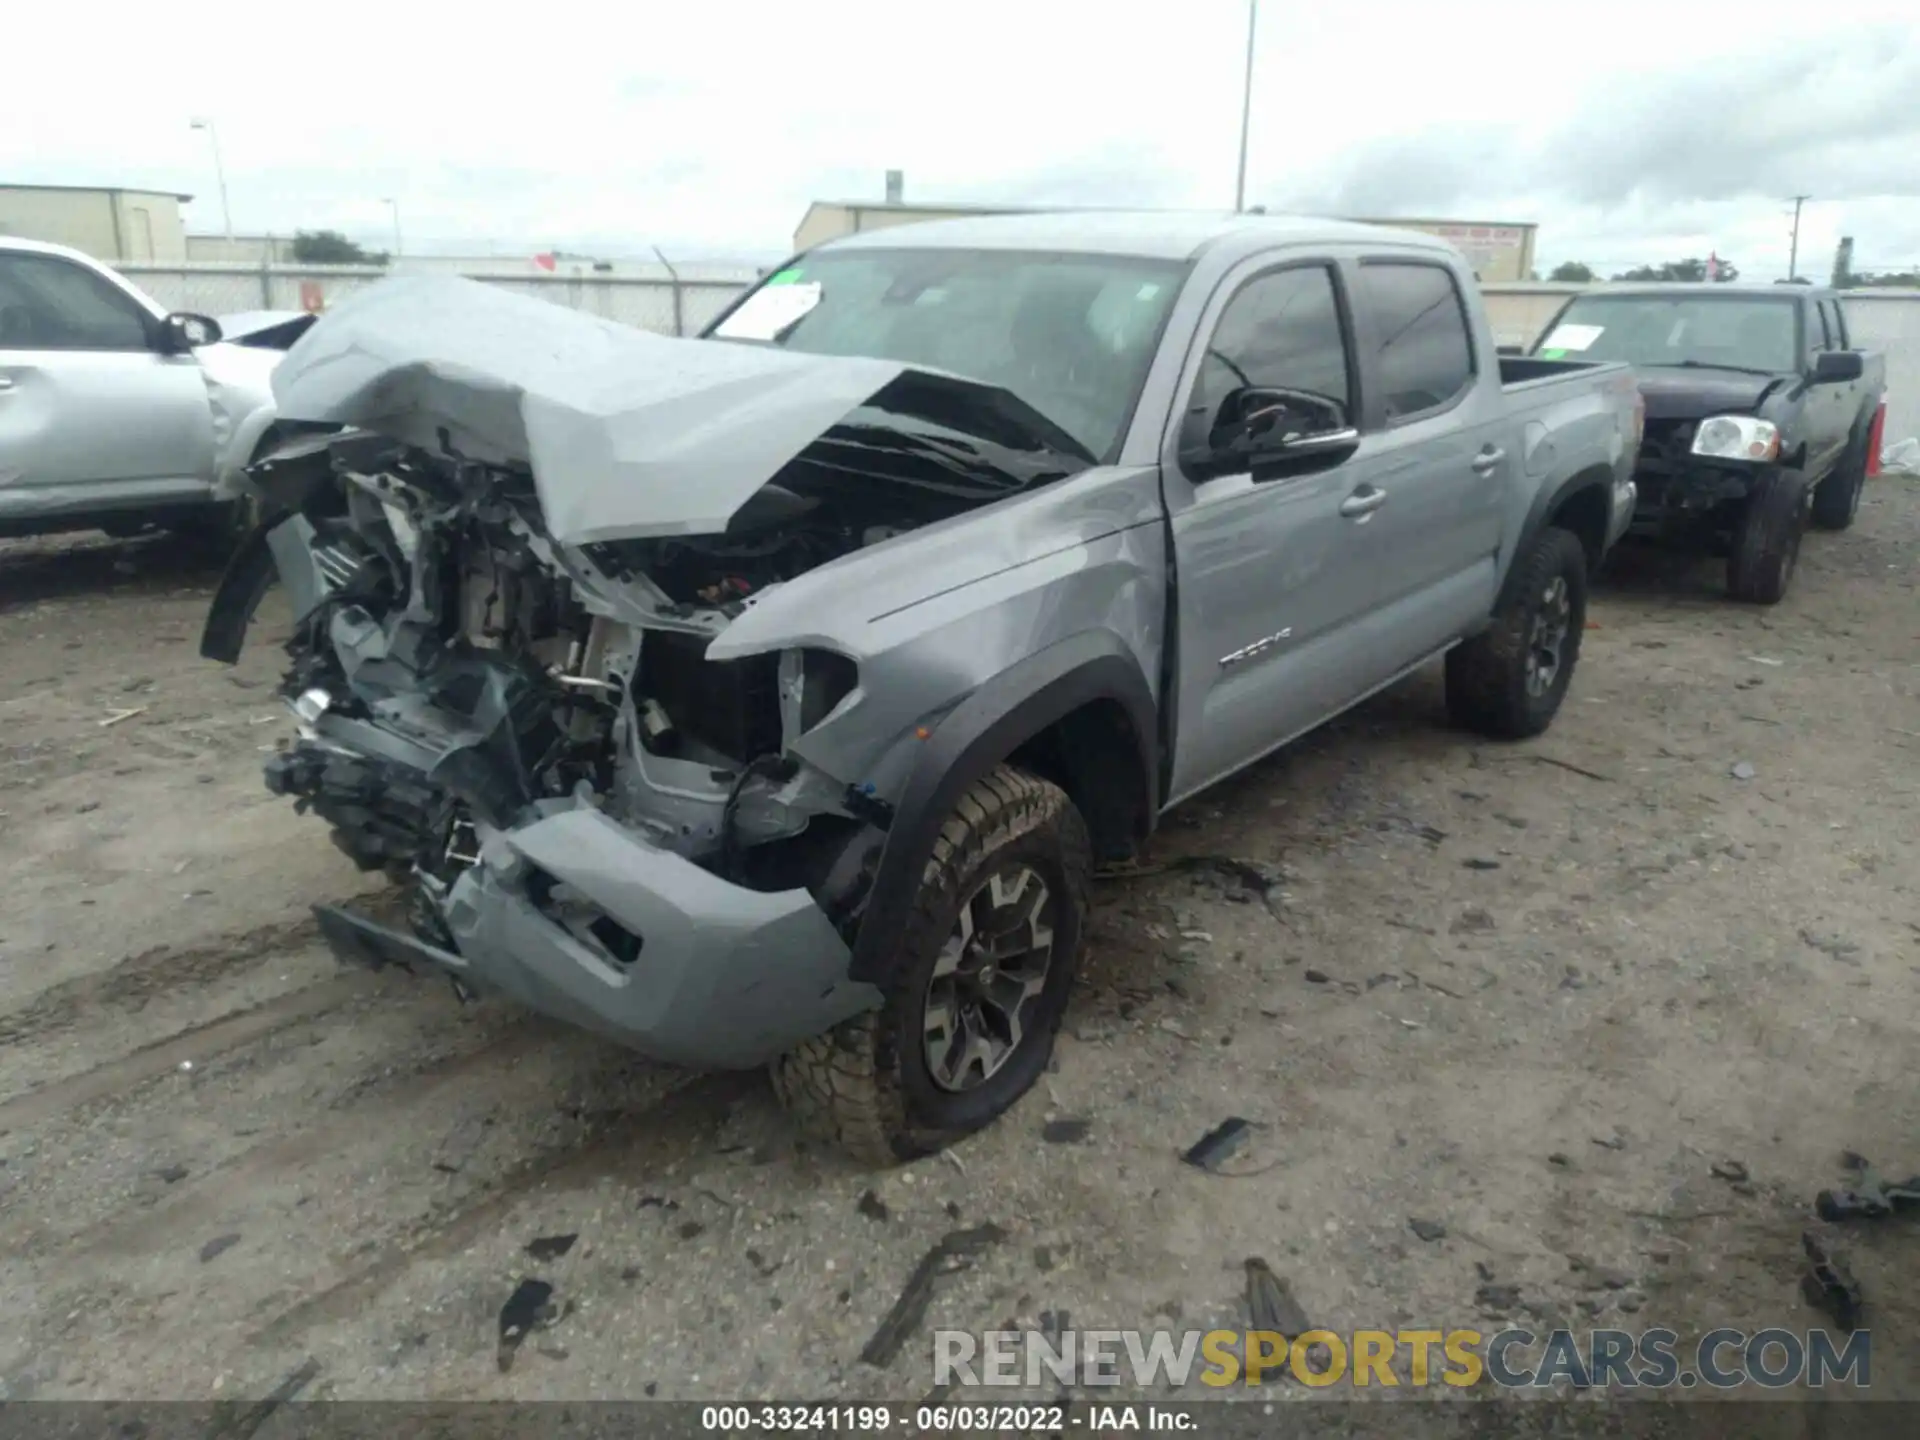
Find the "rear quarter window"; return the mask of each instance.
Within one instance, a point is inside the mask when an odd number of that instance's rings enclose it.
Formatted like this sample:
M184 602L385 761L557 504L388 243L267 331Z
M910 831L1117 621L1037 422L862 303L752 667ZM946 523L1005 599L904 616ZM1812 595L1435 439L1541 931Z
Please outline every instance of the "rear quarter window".
M1473 349L1464 300L1451 272L1443 266L1418 262L1364 261L1359 269L1358 290L1360 305L1371 319L1373 369L1385 405L1385 420L1390 424L1438 411L1456 402L1471 386L1475 372Z

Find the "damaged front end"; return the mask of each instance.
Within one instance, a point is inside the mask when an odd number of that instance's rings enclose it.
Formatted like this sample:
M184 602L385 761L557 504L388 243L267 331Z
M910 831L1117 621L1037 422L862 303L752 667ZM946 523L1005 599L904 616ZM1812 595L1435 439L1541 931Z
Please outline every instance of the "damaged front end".
M848 978L849 959L891 814L866 775L823 762L800 741L859 701L858 659L818 642L710 659L714 639L796 576L1066 469L1058 457L981 463L982 440L963 464L950 441L847 419L789 443L792 459L703 502L722 523L694 516L685 497L652 505L629 475L560 481L551 420L533 439L502 439L486 386L412 363L375 366L367 388L389 412L301 401L301 372L325 374L330 319L296 345L280 407L364 428L287 443L249 474L270 519L235 558L209 617L203 652L230 662L268 579L277 573L293 624L283 691L299 733L266 764L267 786L328 822L335 843L362 868L384 870L406 886L410 935L322 906L322 933L343 957L445 970L462 990L493 990L661 1059L713 1069L753 1067L879 1002L873 988ZM407 417L394 418L394 389L414 384ZM529 418L536 407L525 384L509 402ZM679 504L671 534L647 520Z

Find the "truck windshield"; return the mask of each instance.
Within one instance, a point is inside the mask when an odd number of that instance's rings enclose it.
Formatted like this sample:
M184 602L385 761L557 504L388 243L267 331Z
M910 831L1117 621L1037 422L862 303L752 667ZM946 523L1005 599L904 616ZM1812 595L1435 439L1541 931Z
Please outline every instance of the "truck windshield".
M1597 361L1623 361L1636 366L1726 366L1785 374L1798 369L1797 305L1792 297L1684 295L1594 295L1580 296L1562 312L1552 331L1540 342L1536 353L1545 358L1574 358Z
M1069 433L1097 458L1111 461L1119 446L1186 267L1178 262L1101 255L903 248L830 251L806 257L770 278L712 331L714 338L757 341L815 354L879 358L945 371L1008 390Z

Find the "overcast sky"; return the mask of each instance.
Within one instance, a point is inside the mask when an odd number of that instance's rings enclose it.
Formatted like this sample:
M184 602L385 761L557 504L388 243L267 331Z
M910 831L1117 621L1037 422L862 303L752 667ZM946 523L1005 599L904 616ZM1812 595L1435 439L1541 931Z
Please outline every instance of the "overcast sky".
M17 5L9 10L0 112L0 181L169 187L193 193L190 228L218 232L222 222L210 147L188 118L206 114L218 127L236 231L336 228L382 246L392 238L385 196L397 196L407 247L513 252L548 247L690 257L778 258L812 198L881 198L885 169L904 169L908 200L1230 208L1234 192L1247 0L1003 0L477 7L397 1L290 7L194 0L108 14L89 6ZM1610 270L1715 250L1757 279L1786 273L1789 195L1811 193L1801 229L1802 267L1824 277L1840 234L1854 235L1859 269L1920 266L1920 26L1914 2L1567 3L1307 4L1260 0L1247 200L1274 209L1539 222L1541 268L1573 258Z

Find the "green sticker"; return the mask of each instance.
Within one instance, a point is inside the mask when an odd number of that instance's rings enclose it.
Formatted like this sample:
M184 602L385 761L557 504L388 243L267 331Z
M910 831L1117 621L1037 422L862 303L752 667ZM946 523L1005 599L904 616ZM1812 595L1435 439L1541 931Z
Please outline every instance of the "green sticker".
M776 273L768 278L766 282L766 286L776 286L792 284L797 282L802 278L803 272L800 267L792 267Z
M1541 358L1545 358L1555 360L1563 359L1566 354L1565 349L1545 349L1539 352Z

